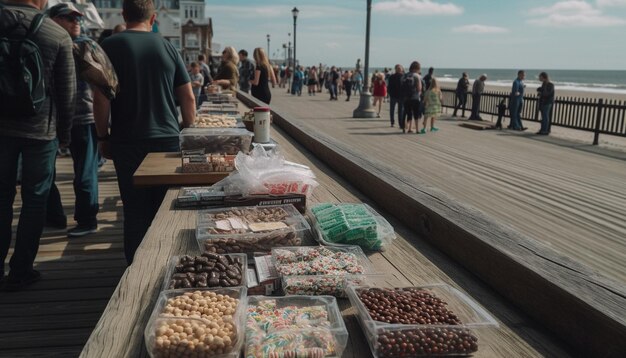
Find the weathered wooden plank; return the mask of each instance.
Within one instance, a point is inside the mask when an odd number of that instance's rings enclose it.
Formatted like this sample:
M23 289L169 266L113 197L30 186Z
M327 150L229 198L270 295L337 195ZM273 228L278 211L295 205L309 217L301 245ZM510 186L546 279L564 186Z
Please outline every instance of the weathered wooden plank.
M283 117L275 111L274 122L339 173L352 181L361 191L377 187L377 191L369 191L374 200L410 227L419 231L422 235L490 284L506 297L524 309L532 316L571 344L590 354L607 354L614 355L619 351L626 351L626 322L622 312L626 302L623 288L580 265L563 257L552 250L528 239L488 218L484 214L460 204L441 192L428 187L416 187L408 180L387 166L378 163L374 166L371 162L330 138Z

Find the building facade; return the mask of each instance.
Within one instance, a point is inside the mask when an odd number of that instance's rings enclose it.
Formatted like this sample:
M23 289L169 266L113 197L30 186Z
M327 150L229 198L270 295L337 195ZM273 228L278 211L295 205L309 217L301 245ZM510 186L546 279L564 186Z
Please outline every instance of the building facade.
M173 44L181 53L185 62L195 61L200 53L210 55L213 32L211 19L206 16L204 0L154 0L157 11L157 16L155 28L162 36ZM119 24L125 24L122 15L122 6L123 0L92 0L104 23L104 29L112 29Z

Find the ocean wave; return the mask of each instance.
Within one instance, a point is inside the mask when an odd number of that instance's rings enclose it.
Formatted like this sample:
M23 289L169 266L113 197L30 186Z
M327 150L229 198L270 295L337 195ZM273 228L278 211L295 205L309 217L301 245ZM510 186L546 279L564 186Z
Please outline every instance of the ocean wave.
M614 84L585 84L573 82L562 82L554 81L557 90L563 90L585 92L619 94L626 94L626 86ZM487 80L486 84L497 87L510 88L512 84L512 80ZM540 86L540 81L524 81L528 88L534 90ZM442 83L455 83L459 80L454 78L441 77L437 79ZM469 83L473 83L472 79Z

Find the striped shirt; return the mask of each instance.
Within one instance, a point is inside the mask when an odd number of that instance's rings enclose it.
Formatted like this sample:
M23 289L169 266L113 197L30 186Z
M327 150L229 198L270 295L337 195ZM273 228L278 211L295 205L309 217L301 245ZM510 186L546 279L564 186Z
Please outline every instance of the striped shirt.
M75 104L76 80L74 61L72 51L72 41L67 31L62 28L49 18L45 18L39 31L34 38L34 41L39 47L44 67L44 80L47 87L51 88L51 94L54 101L53 109L57 113L49 120L50 104L51 100L47 100L38 114L17 120L3 118L0 110L0 135L4 136L42 140L52 140L58 136L60 143L69 143ZM8 9L21 12L25 15L24 23L28 26L39 10L33 7L26 5L10 3L5 5ZM25 33L24 28L15 29L16 34Z

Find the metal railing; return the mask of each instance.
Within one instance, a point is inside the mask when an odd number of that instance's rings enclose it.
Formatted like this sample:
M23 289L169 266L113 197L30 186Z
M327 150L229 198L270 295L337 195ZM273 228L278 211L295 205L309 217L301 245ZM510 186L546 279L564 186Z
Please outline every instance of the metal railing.
M594 132L594 145L598 144L599 133L626 137L626 101L584 98L568 97L557 96L551 111L551 125ZM502 99L505 99L508 108L510 94L506 92L490 91L482 94L480 106L480 112L484 114L498 115L498 105ZM521 119L538 122L541 120L538 105L538 97L534 95L526 95L524 99L524 104L521 115ZM442 89L443 95L443 107L455 108L456 94L454 89ZM471 112L472 102L472 96L468 92L465 110ZM508 110L504 116L510 118Z

